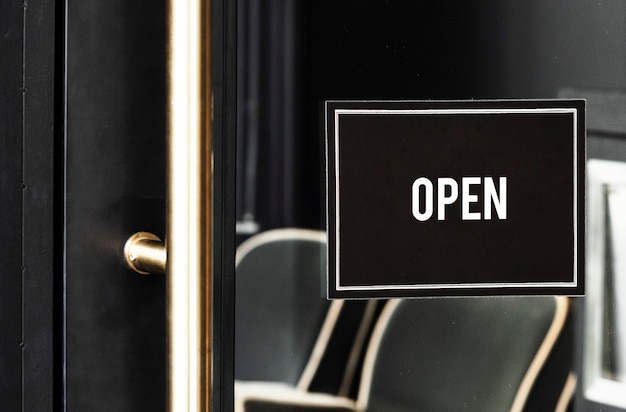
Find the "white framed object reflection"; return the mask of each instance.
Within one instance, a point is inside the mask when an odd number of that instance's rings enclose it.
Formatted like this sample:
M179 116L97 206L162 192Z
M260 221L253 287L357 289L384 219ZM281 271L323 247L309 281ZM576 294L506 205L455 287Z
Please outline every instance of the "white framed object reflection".
M626 398L623 394L626 390L626 162L591 159L587 162L588 183L587 200L588 204L587 263L587 288L585 320L584 352L583 356L585 373L584 380L585 397L591 400L621 408L626 408Z

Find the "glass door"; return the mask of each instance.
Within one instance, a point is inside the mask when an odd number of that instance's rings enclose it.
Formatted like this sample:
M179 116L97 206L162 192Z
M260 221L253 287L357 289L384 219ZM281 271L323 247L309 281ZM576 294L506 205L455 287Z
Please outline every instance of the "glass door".
M381 301L325 301L326 164L323 104L329 100L449 100L586 98L589 158L625 162L622 96L626 87L625 5L617 0L593 4L583 1L524 1L431 3L391 1L238 1L237 16L237 230L235 354L235 400L239 408L290 402L372 410L414 410L418 402L461 401L459 387L452 384L443 395L424 385L423 396L403 391L400 379L391 394L379 395L390 403L376 409L375 356L367 354L384 343L391 330L379 324L405 308L403 304ZM598 405L621 409L605 392L592 390L597 375L621 386L620 369L592 368L587 360L601 353L595 364L612 363L619 344L608 339L626 327L606 299L619 300L617 282L594 287L596 269L588 265L589 287L585 298L557 298L567 306L561 330L526 397L516 407L555 409L573 405L578 410L591 410ZM608 246L606 230L618 230L618 219L596 220L590 213L589 224L588 264L620 255L621 236L610 237L612 249L605 248L599 257L593 254L595 236ZM436 299L434 325L445 323L451 311L464 307L458 299ZM598 204L603 216L613 216L620 207L619 187ZM521 319L509 318L499 329L479 328L474 332L496 337L512 325L522 326ZM431 337L432 345L449 348L443 359L455 360L460 349L446 346L446 334ZM623 174L617 166L603 180L621 179ZM415 358L399 349L387 359ZM618 258L610 263L613 276L618 276ZM414 326L405 326L406 338L420 319L413 314ZM558 384L547 384L546 376L558 375ZM518 395L512 394L503 410L509 409ZM275 367L266 366L261 359L276 359ZM524 304L535 304L534 298L518 298ZM485 311L481 322L487 325L489 317ZM609 263L597 269L606 274ZM434 365L431 374L444 373ZM468 300L468 308L482 299ZM596 176L590 163L589 178ZM415 300L408 306L428 303Z

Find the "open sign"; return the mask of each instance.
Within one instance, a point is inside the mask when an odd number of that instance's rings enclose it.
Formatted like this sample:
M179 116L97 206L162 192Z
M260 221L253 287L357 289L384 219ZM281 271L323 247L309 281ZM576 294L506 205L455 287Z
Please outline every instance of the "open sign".
M326 103L328 241L328 295L335 298L408 296L551 294L579 295L583 293L585 127L584 122L584 101L578 100L518 101L387 102L373 101L330 101Z

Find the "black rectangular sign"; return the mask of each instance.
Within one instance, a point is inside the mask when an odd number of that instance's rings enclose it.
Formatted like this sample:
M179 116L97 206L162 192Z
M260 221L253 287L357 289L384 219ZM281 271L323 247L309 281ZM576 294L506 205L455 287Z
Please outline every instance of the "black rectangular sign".
M584 100L507 101L485 101L410 102L406 101L326 101L328 246L328 297L333 298L369 298L470 295L531 295L546 294L581 295L584 291L584 203L585 147Z

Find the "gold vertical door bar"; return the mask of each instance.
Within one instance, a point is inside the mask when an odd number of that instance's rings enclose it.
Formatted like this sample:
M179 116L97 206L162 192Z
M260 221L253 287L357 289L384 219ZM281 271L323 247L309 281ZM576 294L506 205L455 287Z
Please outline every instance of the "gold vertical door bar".
M168 105L167 128L168 173L167 220L167 269L168 365L168 410L172 412L210 411L211 373L211 190L211 118L209 0L168 0Z

